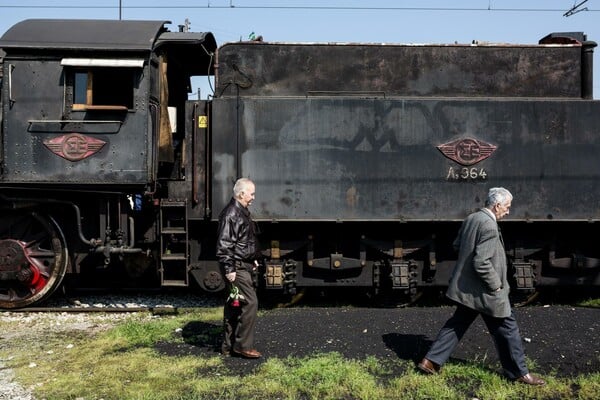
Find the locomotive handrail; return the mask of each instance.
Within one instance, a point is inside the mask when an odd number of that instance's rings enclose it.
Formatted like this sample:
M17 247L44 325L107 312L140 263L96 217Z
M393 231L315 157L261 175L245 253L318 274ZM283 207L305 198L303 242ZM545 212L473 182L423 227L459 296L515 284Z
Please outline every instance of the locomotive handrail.
M9 106L11 106L16 102L13 98L12 91L12 72L15 67L16 66L12 64L8 64L8 84L9 102Z
M385 99L387 94L383 91L307 91L307 96L331 96L329 95L340 96L381 96Z
M64 120L29 120L27 121L29 125L28 130L30 132L49 133L47 132L71 132L76 129L79 133L94 133L111 134L118 133L123 125L123 121L115 120Z
M109 110L126 111L128 110L127 106L117 105L77 105L73 105L73 109L76 110Z
M97 124L116 123L121 124L124 122L117 120L53 120L47 119L49 120L28 120L28 123L76 123ZM100 106L95 106L98 107Z
M21 198L17 199L0 194L0 199L4 202L12 202L12 209L36 207L39 203L50 204L60 204L70 206L74 209L76 221L76 228L78 236L82 243L83 243L94 248L96 252L103 252L108 249L109 253L138 253L144 251L140 248L134 248L134 230L135 228L133 218L129 216L129 224L130 234L128 248L122 247L124 246L118 247L98 246L104 242L100 239L87 239L83 234L81 222L81 213L79 207L75 204L71 202L50 199L46 200ZM16 199L23 205L20 207L16 207Z

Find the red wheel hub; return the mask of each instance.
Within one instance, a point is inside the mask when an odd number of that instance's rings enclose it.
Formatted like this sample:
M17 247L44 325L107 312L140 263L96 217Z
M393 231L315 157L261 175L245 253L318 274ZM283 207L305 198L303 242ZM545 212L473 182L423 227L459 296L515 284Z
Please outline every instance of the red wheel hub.
M0 240L0 280L5 281L16 280L33 289L37 292L44 288L47 283L47 278L41 273L39 268L29 255L33 252L28 249L25 242L9 239L4 240Z

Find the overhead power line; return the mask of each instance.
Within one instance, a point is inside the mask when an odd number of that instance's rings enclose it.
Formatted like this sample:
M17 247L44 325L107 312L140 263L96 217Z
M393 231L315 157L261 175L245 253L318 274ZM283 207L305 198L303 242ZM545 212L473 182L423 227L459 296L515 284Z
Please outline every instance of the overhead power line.
M563 16L567 17L580 12L584 11L588 11L588 9L587 7L581 8L582 5L588 1L589 0L584 0L579 3L575 5L563 15Z
M362 6L308 6L284 5L266 6L256 5L250 6L236 5L231 2L230 5L210 5L210 3L203 5L194 4L184 5L144 5L138 6L120 5L62 5L58 4L36 5L17 4L9 5L0 5L0 8L43 9L154 9L261 9L296 10L336 10L397 11L442 11L471 12L476 11L499 12L564 12L564 9L550 8L516 8L470 7L466 8L462 7L404 7L388 6L384 7ZM563 15L568 16L581 11L595 12L600 11L600 9L592 9L586 8L575 11L576 6Z

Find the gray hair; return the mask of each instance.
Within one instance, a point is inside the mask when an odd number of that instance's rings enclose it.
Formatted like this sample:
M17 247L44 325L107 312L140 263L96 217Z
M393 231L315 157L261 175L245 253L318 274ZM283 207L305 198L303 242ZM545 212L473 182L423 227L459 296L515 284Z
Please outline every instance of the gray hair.
M239 178L235 183L233 190L233 191L235 198L238 198L241 193L249 187L253 183L250 179L246 178Z
M502 187L496 187L494 188L490 188L488 192L487 199L485 203L485 207L491 207L497 204L501 204L513 199L512 194L506 189Z

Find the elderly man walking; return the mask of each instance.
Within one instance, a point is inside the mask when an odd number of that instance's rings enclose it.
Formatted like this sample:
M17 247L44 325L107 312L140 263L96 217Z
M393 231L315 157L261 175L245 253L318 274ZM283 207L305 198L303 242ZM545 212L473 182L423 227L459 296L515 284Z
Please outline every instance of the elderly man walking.
M436 339L418 367L424 373L433 374L438 372L451 355L466 331L479 314L481 315L495 343L503 369L509 379L531 385L544 385L545 381L529 373L525 363L525 356L518 327L510 305L506 258L503 240L497 226L497 221L509 214L513 196L506 188L490 188L484 208L468 216L461 227L453 246L459 251L457 263L453 272L446 295L458 305L454 314L440 330Z
M216 254L231 292L236 294L234 299L229 298L224 307L224 337L222 345L222 354L227 355L233 354L247 358L261 358L261 353L254 349L254 334L258 305L258 301L253 282L252 273L257 268L260 248L257 236L257 229L248 209L255 198L255 185L250 179L241 178L236 181L233 190L233 196L228 204L220 214L219 221Z

